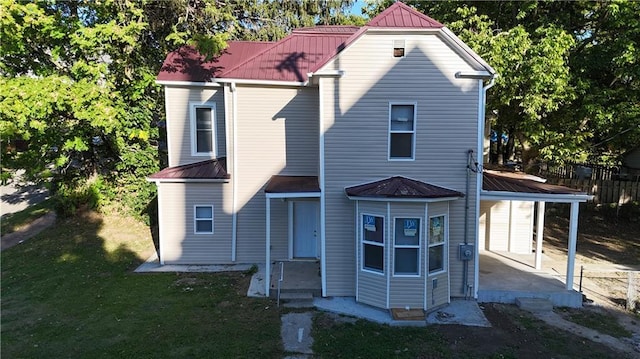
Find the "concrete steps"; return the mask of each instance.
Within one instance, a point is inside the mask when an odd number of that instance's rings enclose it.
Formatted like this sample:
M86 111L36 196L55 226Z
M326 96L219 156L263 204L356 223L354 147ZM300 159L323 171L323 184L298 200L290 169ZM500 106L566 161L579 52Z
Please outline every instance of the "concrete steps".
M286 307L293 308L308 308L313 307L313 294L309 292L281 292L280 299L281 303Z

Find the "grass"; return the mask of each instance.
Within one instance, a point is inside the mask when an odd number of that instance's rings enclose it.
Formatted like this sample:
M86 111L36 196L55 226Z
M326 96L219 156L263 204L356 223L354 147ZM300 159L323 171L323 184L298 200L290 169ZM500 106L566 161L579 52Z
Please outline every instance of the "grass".
M354 323L336 323L328 315L320 314L314 319L314 341L313 350L323 358L423 358L426 352L433 358L448 358L452 357L447 341L432 327L424 328L415 327L401 328L375 324L364 320L359 320Z
M22 211L2 216L0 226L0 233L4 235L18 230L27 224L51 211L52 211L54 205L52 199L48 199L30 207Z
M89 213L79 217L64 220L27 242L2 252L1 350L3 357L12 358L68 357L89 358L127 358L248 357L281 358L283 354L279 338L280 314L269 299L249 299L245 296L249 278L246 273L186 273L135 274L131 271L153 252L153 244L147 227L129 218Z
M609 335L616 338L627 338L632 336L632 333L623 327L614 316L608 314L585 310L573 310L569 308L561 308L560 311L564 318L578 324L595 330L601 333Z
M88 212L73 218L65 219L28 241L1 253L1 353L6 358L76 357L81 358L202 358L280 358L284 356L280 338L280 312L271 300L250 298L245 295L251 273L170 273L136 274L131 272L154 251L148 227L130 218L113 214L105 215ZM578 353L587 358L619 357L608 348L551 328L510 306L487 306L485 311L494 328L477 328L442 325L423 328L396 328L360 320L344 322L320 313L315 317L313 332L315 354L320 358L512 358L571 357Z

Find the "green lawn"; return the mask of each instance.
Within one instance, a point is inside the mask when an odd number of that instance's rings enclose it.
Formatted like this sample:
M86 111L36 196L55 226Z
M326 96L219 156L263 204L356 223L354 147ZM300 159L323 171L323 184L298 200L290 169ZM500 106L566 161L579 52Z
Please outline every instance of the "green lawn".
M58 223L38 236L1 253L1 353L4 358L281 358L285 356L280 339L280 312L271 300L245 297L251 275L244 273L177 273L137 274L131 272L154 251L148 227L128 217L87 213ZM551 358L625 358L606 347L551 327L512 306L485 305L485 313L494 327L483 328L446 325L423 328L396 328L360 320L354 323L344 323L319 312L313 330L315 356L322 358Z
M223 274L135 274L131 271L153 252L153 244L146 226L127 218L89 214L84 216L63 221L35 238L1 253L2 274L1 351L4 358L77 358L242 357L281 358L283 354L279 336L280 314L268 299L248 299L245 294L250 276L243 273Z

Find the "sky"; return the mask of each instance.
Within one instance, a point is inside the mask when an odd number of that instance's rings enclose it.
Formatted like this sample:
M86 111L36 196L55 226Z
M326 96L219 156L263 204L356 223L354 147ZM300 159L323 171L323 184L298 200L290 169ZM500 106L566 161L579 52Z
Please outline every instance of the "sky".
M356 0L351 10L351 13L355 15L362 15L361 10L362 7L366 6L366 4L364 0Z

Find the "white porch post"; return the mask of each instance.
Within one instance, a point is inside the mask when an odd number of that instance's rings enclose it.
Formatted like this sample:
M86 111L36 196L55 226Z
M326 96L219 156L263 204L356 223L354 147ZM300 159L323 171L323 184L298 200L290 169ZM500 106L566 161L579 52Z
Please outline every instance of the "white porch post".
M569 229L568 252L567 268L566 279L566 290L573 290L575 260L577 239L578 216L579 210L579 202L573 201L571 203L570 218Z
M542 247L544 226L545 202L539 201L537 204L537 211L538 217L537 215L536 230L536 241L535 264L535 270L541 270L542 254Z
M265 293L266 297L269 297L270 283L270 198L266 197L266 224L265 228L266 232L266 247L265 254L266 252L265 271Z

